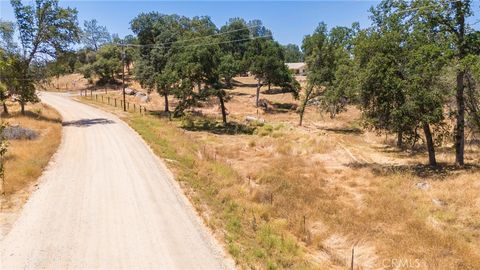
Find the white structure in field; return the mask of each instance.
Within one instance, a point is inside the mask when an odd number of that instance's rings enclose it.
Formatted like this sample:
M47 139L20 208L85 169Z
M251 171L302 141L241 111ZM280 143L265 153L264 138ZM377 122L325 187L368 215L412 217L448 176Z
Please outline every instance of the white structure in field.
M303 76L306 75L307 69L306 63L302 62L298 62L300 63L286 63L286 64L291 71L292 71L294 75L299 75Z

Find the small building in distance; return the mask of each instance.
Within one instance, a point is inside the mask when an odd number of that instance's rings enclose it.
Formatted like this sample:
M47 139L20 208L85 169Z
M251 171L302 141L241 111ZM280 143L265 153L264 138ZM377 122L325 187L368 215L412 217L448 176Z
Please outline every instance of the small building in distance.
M288 67L293 73L295 75L305 76L307 71L307 67L306 63L302 62L297 62L299 63L286 63L286 64Z

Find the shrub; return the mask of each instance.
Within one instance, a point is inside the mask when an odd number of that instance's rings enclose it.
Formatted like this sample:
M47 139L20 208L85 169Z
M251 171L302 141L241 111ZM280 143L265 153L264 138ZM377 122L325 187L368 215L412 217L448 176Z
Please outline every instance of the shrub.
M181 123L183 128L190 129L194 128L195 126L194 120L193 120L191 116L187 115L185 115L182 119L182 123Z
M33 112L39 117L41 116L42 112L42 108L36 108L32 110L34 111Z
M39 135L36 131L26 128L18 126L10 126L5 128L2 135L8 140L20 140L24 139L28 140L32 140L36 139Z
M262 136L271 136L275 138L280 137L284 134L280 132L279 131L284 127L283 124L266 124L264 125L256 128L256 129L254 133L257 135Z
M268 124L263 126L262 126L258 128L255 130L255 134L256 134L263 137L263 136L267 136L271 134L273 131L273 126Z

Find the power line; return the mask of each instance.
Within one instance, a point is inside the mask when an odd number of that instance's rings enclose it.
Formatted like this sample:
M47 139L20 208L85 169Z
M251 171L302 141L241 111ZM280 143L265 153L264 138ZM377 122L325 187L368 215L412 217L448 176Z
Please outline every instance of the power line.
M259 24L256 25L247 27L239 29L232 30L224 32L217 33L205 36L198 37L190 39L184 40L175 41L163 43L145 44L124 44L124 46L135 47L154 47L159 46L166 47L163 45L169 45L175 43L182 43L197 40L206 38L211 37L224 35L230 33L242 31L251 29L257 27L262 26Z
M262 36L249 38L233 40L229 41L218 42L202 44L195 44L180 46L176 47L176 48L195 47L211 45L225 44L237 42L251 40L259 39L264 38L269 38L273 36L271 35L265 35L267 36Z
M265 35L267 36L251 37L243 39L239 39L227 41L219 42L208 43L198 44L192 44L188 45L176 46L176 48L194 47L212 45L225 44L243 41L252 40L263 38L269 38L274 37L271 35ZM151 47L155 48L157 44L149 44L142 45L136 44L116 44L114 45L127 46L135 45L131 47ZM159 46L157 47L162 48L166 46L161 46L161 44L158 44Z

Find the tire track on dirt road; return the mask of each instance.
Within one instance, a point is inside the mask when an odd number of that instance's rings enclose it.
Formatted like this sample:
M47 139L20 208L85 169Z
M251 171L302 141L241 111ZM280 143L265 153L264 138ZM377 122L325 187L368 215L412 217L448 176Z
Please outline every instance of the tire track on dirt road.
M116 116L84 104L76 102L61 94L41 93L42 101L57 109L62 115L64 123L62 144L40 180L39 188L32 194L12 228L0 241L0 269L90 269L94 268L111 269L233 269L234 264L210 234L166 168L137 134Z

